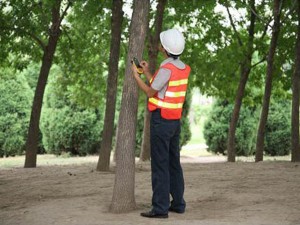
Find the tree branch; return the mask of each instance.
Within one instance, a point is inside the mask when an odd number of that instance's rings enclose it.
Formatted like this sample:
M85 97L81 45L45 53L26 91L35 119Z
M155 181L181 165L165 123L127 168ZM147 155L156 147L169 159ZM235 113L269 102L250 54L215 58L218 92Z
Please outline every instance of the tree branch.
M73 48L74 44L73 46L72 40L67 30L65 29L63 29L63 34L66 35L69 42L71 48Z
M264 18L263 18L257 14L255 10L250 6L249 7L250 9L253 14L255 14L256 17L263 22L265 21ZM269 19L266 24L266 26L272 28L272 26L268 24L270 24L270 19ZM272 18L271 19L272 21Z
M253 68L266 61L267 57L266 54L260 61L252 65L251 64L251 68Z
M1 29L5 30L9 30L13 31L17 33L17 36L21 36L25 34L26 35L32 38L42 49L43 50L45 50L46 46L42 40L38 36L31 32L26 31L25 29L19 28L4 27L0 27Z
M264 31L260 39L263 39L265 36L267 32L268 28L272 28L272 26L270 24L272 20L272 17L268 17L270 18L266 21L265 25L266 23ZM252 8L250 4L247 4L246 8L247 6L250 10L260 21L265 22L265 19L257 14L256 10ZM265 4L265 0L263 0L261 5L264 5Z
M72 0L69 0L67 5L61 16L60 20L59 21L59 26L67 13L67 11L71 5L72 4Z
M46 46L41 39L34 34L30 32L24 31L25 34L29 35L32 39L38 43L39 46L40 44L40 48L41 47L43 51L45 50Z
M234 31L236 37L240 46L243 46L243 43L237 30L232 17L231 13L230 13L228 5L226 3L226 8L230 21L232 27Z
M261 40L264 39L264 38L266 35L269 27L273 27L269 25L271 23L272 19L272 17L269 17L269 18L265 26L264 32L263 33L261 37L260 38Z

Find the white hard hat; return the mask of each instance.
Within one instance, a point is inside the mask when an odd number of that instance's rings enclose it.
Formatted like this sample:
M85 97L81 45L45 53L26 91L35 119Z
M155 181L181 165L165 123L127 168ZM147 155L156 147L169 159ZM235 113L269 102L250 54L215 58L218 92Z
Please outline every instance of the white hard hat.
M170 29L160 33L160 40L162 45L167 52L172 54L175 55L180 55L183 51L185 47L185 40L183 35L179 30L175 29Z

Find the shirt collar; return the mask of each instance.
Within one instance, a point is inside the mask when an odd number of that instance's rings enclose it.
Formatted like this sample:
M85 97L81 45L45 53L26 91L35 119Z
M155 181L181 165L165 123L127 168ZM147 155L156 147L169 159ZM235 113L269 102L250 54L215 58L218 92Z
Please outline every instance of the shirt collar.
M162 66L175 60L171 57L170 57L166 59L159 65Z

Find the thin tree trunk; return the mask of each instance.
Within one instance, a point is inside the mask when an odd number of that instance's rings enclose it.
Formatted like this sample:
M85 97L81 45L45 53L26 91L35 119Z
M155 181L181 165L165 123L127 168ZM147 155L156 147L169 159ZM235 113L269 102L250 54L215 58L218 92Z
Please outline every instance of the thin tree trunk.
M134 0L133 7L133 12L130 27L129 49L126 64L125 77L122 96L121 109L119 119L116 148L116 171L112 202L110 207L110 211L117 213L133 210L136 206L134 194L135 180L135 158L136 136L137 113L138 105L138 88L131 71L131 59L134 57L141 58L142 56L147 29L147 24L150 4L149 0Z
M280 6L281 0L274 0L274 7L273 11L274 17L274 22L273 26L272 35L267 61L267 72L266 77L265 90L263 102L261 114L259 126L257 134L256 150L255 161L258 162L263 160L264 141L265 135L265 129L267 121L269 109L270 100L272 87L272 80L274 65L274 60L280 29L280 10L281 12Z
M251 13L250 24L248 34L249 34L248 39L248 44L245 59L242 63L241 68L241 72L239 84L236 95L235 103L234 108L231 119L228 134L227 152L228 154L228 162L235 162L235 157L236 153L235 148L235 134L240 111L242 104L242 100L244 95L246 84L248 80L249 75L251 71L251 66L253 50L253 44L255 29L256 14L255 13L255 0L251 0L250 3ZM240 45L240 47L242 47L242 43L240 39L238 38ZM234 26L233 25L234 30L236 30Z
M144 119L142 143L141 150L139 158L140 161L146 161L150 160L150 153L151 149L150 140L150 126L151 114L149 111L147 107L148 102L148 98L147 97L145 104L146 104L146 108L144 114Z
M238 89L236 95L235 103L230 123L229 131L228 136L228 143L227 148L228 158L228 162L235 162L235 155L236 157L235 150L235 136L236 128L242 103L242 101L244 94L245 88L250 72L250 66L248 65L243 65L241 69L241 75L239 84Z
M122 9L123 1L121 0L113 0L112 12L111 25L111 40L110 49L109 68L109 72L107 80L106 108L105 115L104 126L101 145L99 153L99 158L97 166L97 171L107 171L109 170L111 150L112 148L112 141L114 130L114 124L116 101L117 86L118 70L118 66L120 51L120 45L122 26L123 17L123 13Z
M156 69L157 59L158 54L159 36L162 30L163 18L165 6L167 2L167 0L158 0L158 2L155 21L155 32L154 36L152 36L149 28L149 44L148 48L149 62L149 68L151 73L154 74ZM150 122L151 114L148 110L147 106L148 102L148 98L146 101L146 108L144 114L144 126L142 144L140 156L140 161L145 161L150 160Z
M41 112L44 93L49 73L52 63L54 56L55 51L60 34L61 33L60 28L61 19L60 14L60 7L62 1L58 0L52 9L52 23L50 31L48 43L45 48L42 60L42 64L34 97L31 114L30 123L29 127L27 140L26 145L26 154L25 163L24 167L27 168L36 167L37 151L38 147L39 129L39 125Z
M294 162L299 162L300 160L299 136L299 102L300 80L300 0L298 0L298 30L296 46L296 47L295 70L293 75L292 84L293 95L292 102L292 116L291 120L292 134L292 139L291 141L292 145L292 149L291 153L292 153L291 161Z

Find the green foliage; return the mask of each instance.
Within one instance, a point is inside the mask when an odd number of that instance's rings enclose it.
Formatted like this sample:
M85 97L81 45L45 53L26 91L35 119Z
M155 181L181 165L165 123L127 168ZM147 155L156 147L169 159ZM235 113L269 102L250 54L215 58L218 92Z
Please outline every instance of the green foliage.
M59 64L63 71L63 76L60 77L58 84L64 86L68 86L69 95L68 97L71 101L84 107L97 107L103 104L105 97L106 82L110 47L110 39L111 1L103 1L92 0L88 1L80 1L74 2L72 10L66 18L66 32L62 35L58 49L58 54ZM63 91L64 87L61 88Z
M30 109L33 94L25 79L23 75L15 72L10 69L6 68L1 68L0 73L1 80L0 87L0 142L0 157L7 156L11 156L18 155L22 154L25 148L26 138L28 128L30 113Z
M291 144L291 101L281 100L281 101L271 104L269 112L267 125L266 128L265 142L265 146L264 151L265 149L266 154L273 156L281 156L290 154Z
M209 114L211 109L211 106L209 105L194 105L192 109L193 111L193 116L192 114L193 120L191 121L197 125L198 125L202 122L199 122L204 119L202 118L206 118Z
M68 89L60 90L61 86L56 86L57 79L61 77L61 72L58 67L54 67L51 78L46 90L46 98L42 116L41 127L43 135L43 143L45 148L48 153L53 153L59 155L68 152L75 155L80 155L93 154L97 152L100 144L100 140L103 123L99 109L91 108L84 108L73 103L67 98L68 94Z
M183 104L183 109L181 121L181 127L180 140L179 144L181 150L182 146L186 145L191 138L191 136L190 123L188 118L188 114L191 104L191 94L192 92L190 87L187 91L186 99L184 105Z
M204 127L204 137L208 146L208 150L212 152L217 153L226 154L227 140L228 136L229 124L230 119L233 108L233 105L228 103L227 101L222 101L218 100L213 106L210 115L207 120ZM258 120L257 113L256 109L247 108L243 107L240 113L240 118L237 126L235 143L236 147L236 151L237 155L243 155L248 156L253 154L255 149L256 128Z
M291 119L290 115L291 105L291 101L271 101L266 129L264 150L267 155L276 156L280 156L289 154L290 148L291 128L290 123ZM204 137L208 146L209 151L216 153L226 154L227 140L228 136L227 136L231 114L234 106L226 101L222 101L218 100L213 106L210 116L205 123L204 132ZM235 145L236 145L237 155L249 156L255 154L255 141L257 133L257 128L259 120L259 115L260 111L254 107L251 107L244 105L240 113L236 134Z
M42 122L41 127L43 134L43 142L47 153L51 153L59 155L63 153L69 152L73 155L82 155L98 153L97 152L100 142L100 136L102 127L102 123L97 119L96 113L91 110L86 109L82 109L75 107L66 106L62 108L52 108L44 109Z
M50 0L35 1L27 0L12 0L8 1L1 1L1 5L0 10L1 10L0 33L5 42L5 55L6 60L10 55L9 53L13 53L15 57L11 59L8 59L13 66L18 69L22 69L25 68L30 60L40 61L42 54L42 45L45 46L48 35L51 18L51 10L54 4L58 4L58 1Z
M185 4L178 0L170 0L167 5L166 14L164 18L164 29L172 27L180 27L184 32L186 39L186 47L182 59L190 65L192 69L191 78L191 85L200 88L202 94L228 100L230 101L234 99L240 76L240 66L248 55L247 48L249 42L248 33L251 9L248 1L190 1ZM283 96L290 88L290 77L293 70L292 63L294 59L295 50L297 14L293 13L296 7L294 1L288 1L283 4L282 21L282 27L278 44L278 50L276 53L274 76L274 81L273 92ZM255 23L254 48L252 64L253 66L267 56L270 41L270 35L272 27L272 12L273 2L269 1L256 1L255 6L258 17ZM260 103L263 92L261 91L264 84L266 71L266 62L264 62L252 67L244 98L246 103L253 106ZM235 32L229 20L225 6L229 7L238 35ZM237 38L238 36L243 44L241 47Z
M34 92L37 84L40 69L40 65L37 63L31 62L33 63L28 64L26 68L26 69L23 70L22 73L26 79L32 91Z

